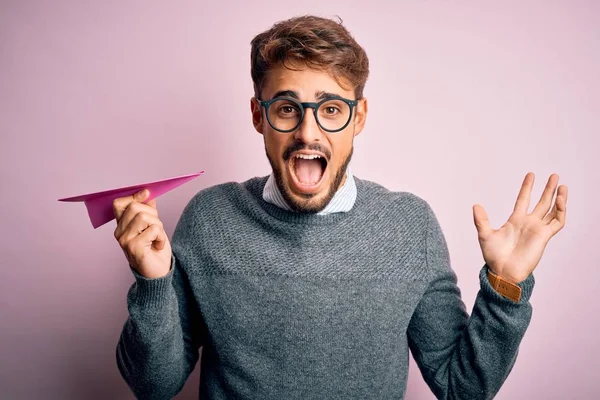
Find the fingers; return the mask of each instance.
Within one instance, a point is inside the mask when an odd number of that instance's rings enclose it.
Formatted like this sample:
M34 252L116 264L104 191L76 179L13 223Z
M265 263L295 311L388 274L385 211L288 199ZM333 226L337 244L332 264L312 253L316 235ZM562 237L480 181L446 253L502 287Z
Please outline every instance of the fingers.
M568 194L568 190L567 186L562 185L558 188L558 192L552 212L545 217L544 220L549 223L551 230L553 236L564 227L566 223L566 207Z
M541 220L548 212L552 204L552 200L558 183L559 176L556 174L552 174L549 178L545 188L541 196L540 200L532 212L532 214L538 216Z
M135 202L131 202L124 213L119 221L115 230L115 238L119 238L128 227L135 218L140 214L146 214L158 217L158 212L156 209L149 206L145 204Z
M528 172L525 177L523 182L514 207L514 212L526 214L530 204L530 197L535 178L535 176L532 172Z
M556 218L558 210L557 209L557 203L561 201L560 197L565 195L566 186L562 185L558 188L557 195L557 196L555 200L554 205L549 213L544 216L543 221L547 224L548 224L555 218Z
M156 249L161 250L164 248L167 240L167 236L162 225L160 226L154 224L150 226L139 235L137 240L141 241L147 244L152 244Z
M146 189L144 189L132 195L118 198L113 201L113 212L118 223L129 204L135 201L139 202L143 202L149 195L149 191Z
M139 265L142 261L148 247L153 246L159 250L163 249L166 243L167 238L164 229L158 225L152 224L140 234L131 239L122 246L126 253L132 260L135 265Z
M125 216L119 224L118 228L120 232L115 232L115 236L121 246L124 247L127 243L131 242L134 238L142 233L148 228L155 225L162 230L164 229L162 221L155 215L145 212L138 212L131 221L125 228L121 228L121 223L125 220Z

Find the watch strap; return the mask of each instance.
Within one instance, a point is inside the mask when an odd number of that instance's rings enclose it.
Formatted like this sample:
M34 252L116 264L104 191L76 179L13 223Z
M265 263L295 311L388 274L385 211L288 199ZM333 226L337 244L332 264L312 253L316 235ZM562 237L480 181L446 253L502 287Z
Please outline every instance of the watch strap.
M504 279L501 277L495 274L488 268L488 278L490 283L494 290L503 296L510 299L515 302L519 302L521 297L522 289L517 285Z

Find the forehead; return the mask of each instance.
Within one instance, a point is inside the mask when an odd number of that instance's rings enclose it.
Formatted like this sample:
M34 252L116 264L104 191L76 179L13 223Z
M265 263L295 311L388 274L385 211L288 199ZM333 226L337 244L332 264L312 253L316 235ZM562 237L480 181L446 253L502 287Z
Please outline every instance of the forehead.
M300 101L309 101L314 100L317 94L321 92L333 93L343 97L352 99L354 95L354 91L348 83L343 81L341 86L331 74L326 71L318 70L303 66L294 65L292 70L282 66L278 66L270 70L266 75L265 83L261 92L263 99L269 99L273 97L275 93L286 90L295 91L298 95Z

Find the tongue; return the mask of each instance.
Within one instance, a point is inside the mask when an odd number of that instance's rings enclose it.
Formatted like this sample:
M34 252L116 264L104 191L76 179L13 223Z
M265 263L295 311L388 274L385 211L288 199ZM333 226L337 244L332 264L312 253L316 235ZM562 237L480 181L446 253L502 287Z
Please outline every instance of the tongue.
M316 159L307 159L297 158L295 161L295 172L297 179L303 184L314 184L318 183L321 178L323 172L321 162Z

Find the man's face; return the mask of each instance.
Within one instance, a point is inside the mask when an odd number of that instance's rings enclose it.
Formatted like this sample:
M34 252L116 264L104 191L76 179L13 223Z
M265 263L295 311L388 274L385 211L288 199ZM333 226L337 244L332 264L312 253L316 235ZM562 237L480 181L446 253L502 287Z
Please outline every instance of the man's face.
M361 99L354 109L350 122L342 131L330 133L321 129L316 122L313 109L306 109L303 121L294 131L287 133L280 132L272 128L266 118L264 110L255 98L251 98L251 107L254 125L257 131L263 135L266 153L273 170L277 185L284 198L294 211L311 213L318 212L325 208L346 178L346 168L352 156L354 137L362 131L367 113L367 103L365 98ZM327 95L331 94L354 100L354 90L341 87L332 76L325 72L295 65L292 71L281 66L269 72L261 94L264 101L283 95L287 97L294 97L300 102L318 102Z

